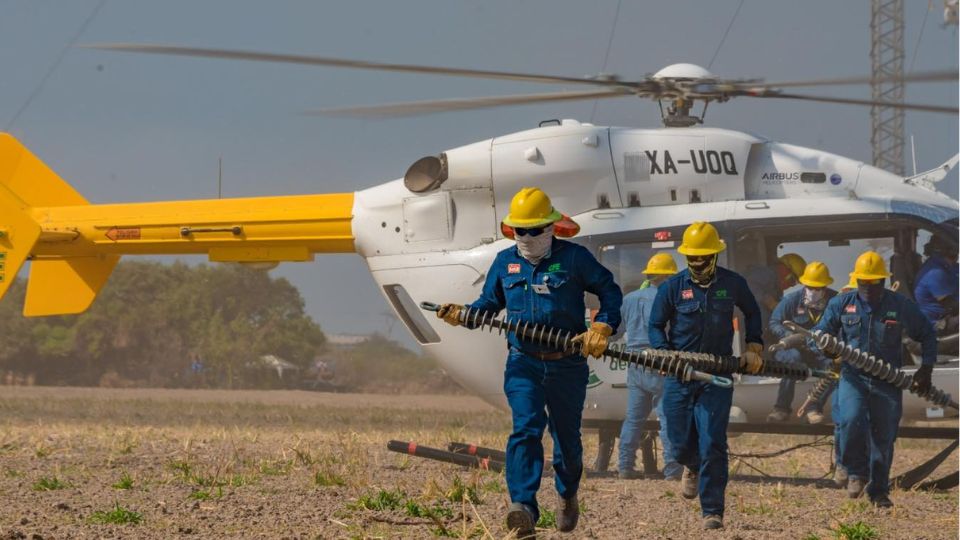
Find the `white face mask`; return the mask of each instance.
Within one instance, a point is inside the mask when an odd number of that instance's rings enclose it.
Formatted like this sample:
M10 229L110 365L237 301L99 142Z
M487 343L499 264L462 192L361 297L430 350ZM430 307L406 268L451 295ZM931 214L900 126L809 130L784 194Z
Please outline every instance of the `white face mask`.
M540 235L533 237L528 235L518 236L515 238L518 249L521 256L532 264L536 265L549 254L553 237L554 226L551 224L544 228L544 230Z
M805 287L803 301L804 305L809 308L822 309L826 303L825 288L813 288Z

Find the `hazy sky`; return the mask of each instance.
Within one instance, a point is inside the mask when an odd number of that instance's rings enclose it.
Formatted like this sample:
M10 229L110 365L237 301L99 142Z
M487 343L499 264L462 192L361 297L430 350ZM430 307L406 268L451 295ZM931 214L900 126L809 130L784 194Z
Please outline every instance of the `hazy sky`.
M547 117L590 120L592 102L528 106L380 121L300 116L307 109L399 101L563 90L559 86L284 65L136 55L70 48L42 87L39 83L100 1L0 0L0 130L12 132L89 199L95 203L216 197L217 157L224 160L224 197L353 191L400 177L413 160L452 147L532 127ZM358 59L579 76L600 72L617 0L575 1L287 1L107 0L77 42L129 42L175 44L310 54ZM870 1L746 1L710 71L720 76L784 80L870 74ZM623 2L606 71L632 79L678 61L708 65L740 0ZM870 123L868 107L758 100L710 106L706 124L760 133L777 140L826 150L870 162ZM361 259L354 255L319 256L314 264L284 264L273 273L287 277L303 291L308 309L327 331L358 333L385 328L381 314L387 307ZM906 63L909 71L957 68L957 29L943 26L941 2L935 0L916 48L928 1L906 1ZM955 154L958 147L957 116L908 112L905 130L916 137L918 169L930 169ZM593 120L598 124L649 127L660 125L656 103L625 98L600 102ZM909 86L907 101L953 104L958 100L956 83ZM817 89L838 96L869 97L869 87ZM956 172L944 182L946 191L957 198ZM35 97L12 125L10 121L33 93Z

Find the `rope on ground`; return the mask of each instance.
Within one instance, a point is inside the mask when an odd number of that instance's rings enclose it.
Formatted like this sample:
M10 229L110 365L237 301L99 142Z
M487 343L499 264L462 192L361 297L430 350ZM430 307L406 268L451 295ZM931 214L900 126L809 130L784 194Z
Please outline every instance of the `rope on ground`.
M826 440L831 437L828 435L824 435L811 442L798 444L790 447L775 451L766 453L749 453L745 454L729 453L729 457L763 459L775 457L803 448L827 446L832 446L833 444L832 440Z

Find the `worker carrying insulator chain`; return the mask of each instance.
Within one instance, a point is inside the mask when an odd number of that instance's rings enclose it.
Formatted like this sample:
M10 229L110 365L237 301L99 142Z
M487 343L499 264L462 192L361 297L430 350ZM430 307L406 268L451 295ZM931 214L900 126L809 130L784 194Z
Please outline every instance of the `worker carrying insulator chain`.
M734 334L734 306L738 307L745 317L746 352L741 357L742 369L755 374L763 368L760 309L744 278L738 274L718 266L718 256L726 248L714 225L697 221L686 229L678 252L686 257L687 268L670 278L658 288L649 323L649 339L652 348L706 353L731 356ZM669 376L664 383L662 406L667 425L667 436L676 461L685 467L682 477L682 495L691 500L699 495L705 529L723 528L725 487L728 479L727 429L734 390L695 381L685 382Z
M585 247L554 237L553 224L563 216L553 208L550 198L539 188L523 188L512 199L510 210L502 222L513 229L516 244L499 252L488 272L480 298L466 307L494 314L505 308L511 317L579 334L574 338L584 353L598 358L606 350L608 338L619 326L622 294L610 271L603 267ZM579 517L578 489L583 470L582 458L581 423L589 372L585 357L576 352L557 352L545 346L522 340L513 331L508 338L510 347L504 377L504 391L512 412L513 428L506 449L506 479L512 503L506 517L508 529L515 530L520 538L532 535L540 514L537 496L544 464L542 437L548 422L553 440L553 465L556 486L560 499L556 517L558 530L569 531L575 528ZM600 309L588 329L585 324L584 292L594 293L600 299ZM437 315L450 324L459 325L461 306L444 304Z
M883 359L894 369L902 366L902 333L922 344L922 364L913 378L914 388L923 395L930 390L932 369L936 359L937 342L933 327L914 302L899 294L885 288L885 281L890 275L881 256L873 251L866 251L857 258L851 278L857 280L857 290L839 294L830 301L822 318L814 329L838 338L851 347ZM889 498L889 473L893 458L894 445L902 412L902 390L895 385L864 372L844 361L836 399L837 442L839 457L838 466L847 472L847 493L852 498L859 498L865 487L870 500L876 507L887 508L893 505Z
M769 331L780 343L771 347L774 351L774 360L790 364L806 364L819 369L829 369L831 362L815 347L809 347L806 342L807 338L792 332L783 326L784 321L791 321L808 330L819 322L830 299L837 295L837 291L829 287L834 281L827 266L823 262L813 261L806 266L798 280L804 287L787 295L777 304L770 318ZM796 383L794 379L784 377L780 381L777 398L773 411L767 417L767 422L782 422L788 419L792 411ZM823 405L829 394L829 391L820 396L821 400L807 405L804 413L809 424L820 424L823 420Z

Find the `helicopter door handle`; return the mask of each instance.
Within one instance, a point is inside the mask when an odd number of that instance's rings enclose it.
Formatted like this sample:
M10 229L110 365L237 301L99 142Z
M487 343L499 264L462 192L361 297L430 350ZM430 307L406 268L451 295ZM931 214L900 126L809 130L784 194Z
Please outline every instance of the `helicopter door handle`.
M768 209L771 207L765 202L749 202L745 204L745 208L749 210L759 210Z

